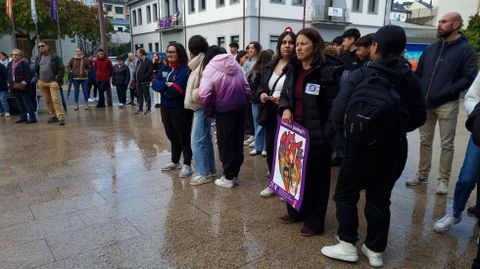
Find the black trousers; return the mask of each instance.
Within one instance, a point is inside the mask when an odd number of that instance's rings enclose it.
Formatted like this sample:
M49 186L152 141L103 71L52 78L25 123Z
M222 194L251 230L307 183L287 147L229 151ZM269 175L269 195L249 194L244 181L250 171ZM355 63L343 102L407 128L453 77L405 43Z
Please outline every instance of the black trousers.
M242 166L244 160L243 151L243 143L245 128L245 117L246 113L245 110L236 110L228 112L216 114L217 141L220 159L222 163L224 175L226 179L231 180L239 175L241 164Z
M336 215L339 226L338 231L339 238L344 241L354 244L358 239L358 214L357 205L360 195L360 190L365 189L365 193L366 203L364 212L367 223L367 235L365 241L365 245L374 252L382 252L386 249L390 222L390 199L392 190L396 181L400 176L405 166L408 148L406 137L397 139L392 148L385 150L365 150L357 153L351 152L347 143L343 161L341 165L336 187L336 191L334 197L336 204Z
M138 105L140 110L143 110L143 104L145 100L146 105L146 109L149 110L151 109L151 105L150 88L150 83L137 83L137 99Z
M108 81L97 81L97 82L99 97L98 105L101 106L105 106L105 93L108 89L110 82L110 81L106 80Z
M305 226L311 229L316 233L324 233L324 223L328 204L330 187L331 153L331 149L327 146L322 149L310 149L308 156L303 199L300 211L297 211L287 203L287 211L290 216L297 220L303 220Z
M117 84L116 87L119 103L124 104L126 104L126 97L127 85L123 84Z
M137 95L136 94L136 89L134 88L130 88L130 101L133 105L134 101L134 100ZM138 98L137 99L138 101Z
M253 121L254 120L253 118L252 107L251 103L248 103L248 106L245 112L246 114L245 120L246 118L245 125L245 134L254 136L255 133Z
M171 160L174 163L178 163L180 159L181 154L183 151L183 163L187 165L191 164L192 157L191 142L191 133L193 118L193 110L184 109L182 105L182 107L178 107L172 108L161 107L161 116L164 126L166 134L171 143L171 149L172 153ZM140 97L139 100L140 103Z
M97 84L95 80L89 80L88 83L88 87L89 97L88 95L89 99L91 97L90 92L93 86L93 97L95 98L97 95Z
M274 150L275 137L277 126L278 115L277 114L278 106L275 105L273 111L274 113L269 117L267 122L264 127L265 132L266 148L267 155L266 160L268 167L268 168L271 173L272 169L272 165Z

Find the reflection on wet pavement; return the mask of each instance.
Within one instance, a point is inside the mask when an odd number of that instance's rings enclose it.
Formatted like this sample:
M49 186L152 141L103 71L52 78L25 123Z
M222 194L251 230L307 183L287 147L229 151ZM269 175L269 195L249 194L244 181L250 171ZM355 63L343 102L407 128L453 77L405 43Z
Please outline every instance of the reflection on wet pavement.
M249 156L245 147L245 162L240 175L240 185L232 190L220 189L211 184L193 187L188 184L189 179L180 179L175 172L161 172L160 167L170 160L169 148L158 109L148 116L134 116L132 107L121 110L115 108L97 109L69 113L66 127L46 124L47 115L41 110L39 123L30 125L14 124L15 119L0 119L0 246L0 263L2 268L369 268L368 262L363 256L356 265L330 260L320 254L321 247L335 242L336 224L334 203L330 199L325 234L308 238L300 237L301 224L281 224L277 218L285 213L285 205L277 198L266 199L259 196L267 181L265 159L259 156ZM414 175L418 159L418 133L409 134L410 146L408 163L392 194L392 214L389 244L384 256L386 268L468 268L476 252L476 236L475 219L466 215L448 234L442 235L433 232L431 225L451 207L454 186L463 158L469 133L464 128L465 113L461 113L458 123L454 168L448 196L439 196L435 194L439 150L438 133L435 141L432 171L429 184L412 188L405 187L405 180ZM365 235L366 226L364 218L360 218L360 247ZM332 196L338 169L334 167L332 175ZM359 211L363 212L364 202L361 198ZM474 204L474 197L470 197L469 205Z

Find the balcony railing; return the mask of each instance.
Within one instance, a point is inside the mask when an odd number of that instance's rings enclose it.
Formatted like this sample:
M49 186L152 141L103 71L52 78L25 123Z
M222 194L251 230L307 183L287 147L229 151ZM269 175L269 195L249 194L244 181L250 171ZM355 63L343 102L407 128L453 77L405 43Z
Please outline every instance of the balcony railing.
M348 11L344 8L327 6L323 5L319 5L315 4L313 7L312 17L312 21L318 21L336 23L346 23L347 21L347 16L346 11Z
M181 18L179 14L175 14L177 15L173 15L165 17L159 19L158 24L158 29L162 31L166 31L173 30L181 29L183 26L183 21L182 16Z

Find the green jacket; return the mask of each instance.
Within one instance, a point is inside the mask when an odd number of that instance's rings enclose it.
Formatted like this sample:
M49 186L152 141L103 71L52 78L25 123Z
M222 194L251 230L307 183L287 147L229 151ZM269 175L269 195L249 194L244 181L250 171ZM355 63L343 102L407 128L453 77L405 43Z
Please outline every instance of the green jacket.
M65 69L65 67L61 58L61 57L54 53L51 53L51 65L52 71L55 76L55 80L59 85L59 86L63 85ZM42 56L41 54L36 57L35 66L35 73L37 77L38 79L39 77L39 69L40 61Z

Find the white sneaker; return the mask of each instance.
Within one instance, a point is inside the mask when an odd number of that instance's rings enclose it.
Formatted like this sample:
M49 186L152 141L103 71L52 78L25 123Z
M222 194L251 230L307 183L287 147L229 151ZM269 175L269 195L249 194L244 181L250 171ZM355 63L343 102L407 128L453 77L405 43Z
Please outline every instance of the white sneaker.
M88 102L94 102L94 98L88 98Z
M321 253L326 256L332 258L336 259L350 262L354 262L358 261L359 258L358 253L356 248L353 244L340 240L337 235L336 239L340 242L338 244L330 246L326 246L321 249Z
M363 243L361 250L362 253L368 258L369 262L372 267L383 267L384 264L383 261L382 253L372 251L364 244Z
M6 112L5 114L5 118L9 118L11 116L10 113Z
M190 177L193 173L193 170L191 166L189 165L184 164L182 167L179 177L182 178Z
M229 180L222 176L222 177L215 180L215 185L221 187L230 189L234 187L234 180Z
M260 192L260 196L264 197L265 198L269 198L274 196L276 194L268 187L265 188L265 189Z
M254 136L249 136L247 140L244 141L244 145L248 145L253 142L254 142Z
M436 193L442 195L444 195L448 193L448 180L444 179L439 179L437 185L437 189Z
M267 157L267 152L265 150L261 152L261 154L263 157Z
M248 148L254 148L255 146L255 141L251 142L248 146L250 147Z
M99 99L100 98L96 97L92 99L95 101L99 101Z
M428 183L428 178L423 178L416 175L416 176L406 181L406 185L413 186L419 185L420 184L424 184Z
M461 221L461 217L457 218L456 219L453 215L453 213L448 213L448 214L441 218L440 220L436 221L433 228L434 230L435 231L439 233L446 233L453 225L458 223Z
M206 176L198 175L194 177L193 177L190 182L190 185L195 186L208 183L213 181L213 178L209 176Z
M183 166L179 163L175 163L171 162L169 163L160 169L163 171L168 171L176 169L181 169L182 167Z
M252 156L259 154L257 153L259 152L255 149L252 150L248 153Z

